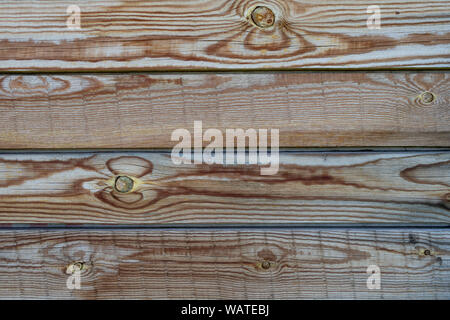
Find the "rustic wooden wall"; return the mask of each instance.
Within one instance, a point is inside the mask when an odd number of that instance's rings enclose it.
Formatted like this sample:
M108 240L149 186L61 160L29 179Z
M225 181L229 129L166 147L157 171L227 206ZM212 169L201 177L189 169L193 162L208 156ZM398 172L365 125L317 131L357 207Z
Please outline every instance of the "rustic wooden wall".
M68 30L66 7L75 4L68 0L14 1L0 0L0 299L100 299L123 298L164 299L450 299L450 0L381 0L376 3L361 1L288 0L76 1L81 10L81 30ZM170 157L172 131L179 128L193 129L194 121L203 121L203 128L280 129L280 170L273 176L260 175L262 164L240 165L173 164ZM83 268L81 290L66 289L67 271L76 263ZM367 6L375 4L381 7L381 29L367 28ZM367 266L378 265L381 271L381 289L370 290L367 286ZM115 182L121 176L133 185L124 193ZM266 6L260 22L251 17L256 6Z

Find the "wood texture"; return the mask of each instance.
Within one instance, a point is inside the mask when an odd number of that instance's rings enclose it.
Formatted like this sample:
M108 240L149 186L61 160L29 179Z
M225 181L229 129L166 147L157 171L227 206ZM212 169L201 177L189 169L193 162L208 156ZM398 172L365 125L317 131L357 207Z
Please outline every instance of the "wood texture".
M176 144L170 140L172 131L179 128L193 129L194 120L202 120L204 129L215 128L223 131L227 128L272 128L280 130L280 145L285 147L396 146L450 146L450 87L449 74L445 72L377 72L368 74L360 72L338 73L327 72L315 73L276 73L170 74L72 75L0 75L0 149L55 148L170 148ZM427 104L420 99L423 92L432 92L435 96L434 102Z
M366 1L271 0L263 3L252 0L192 0L179 2L169 1L93 1L85 0L75 1L81 10L81 30L69 30L66 25L67 18L66 9L75 3L71 1L9 1L2 0L0 15L0 71L118 70L219 69L318 68L448 68L450 60L450 2L446 0L425 1L421 0L381 0L376 3L381 8L381 29L368 29L367 21L371 15L367 13L367 7L372 4ZM275 15L274 27L263 29L256 27L246 17L252 7L263 4L272 9Z
M0 297L11 299L25 298L54 299L70 298L83 299L116 299L133 298L158 299L356 299L450 299L450 234L448 229L358 230L348 229L332 230L192 230L130 230L102 231L98 230L52 231L25 230L0 232ZM75 261L84 261L87 267L81 274L81 290L66 290L66 266ZM369 290L366 285L369 276L366 272L369 265L378 265L381 273L381 290Z
M173 164L169 151L177 142L171 140L172 131L182 128L193 131L194 121L203 121L203 129L280 129L280 147L356 147L372 150L376 147L450 147L450 72L433 70L450 68L450 0L380 0L381 29L368 29L367 1L285 0L234 0L138 1L0 0L0 151L0 181L0 299L115 299L119 298L178 299L450 299L450 150L424 151L320 152L283 150L278 174L261 176L262 163L237 165ZM85 262L80 290L66 289L67 265L76 262ZM68 6L77 5L81 8L81 30L69 30L66 25ZM381 290L367 289L367 268L373 264L381 269ZM91 152L30 152L30 149L96 149ZM263 4L264 21L256 21L251 9ZM124 149L163 149L167 151L128 151ZM215 71L215 73L180 73L184 71ZM123 149L116 152L98 149Z
M439 225L448 226L450 221L450 152L322 152L316 153L294 152L281 153L279 170L276 175L262 176L259 165L216 165L198 164L174 165L169 153L57 153L3 154L0 158L0 224L24 223L39 224L149 224L182 225L205 224L224 225L299 224L322 223L328 224ZM120 193L113 188L116 177L124 175L134 179L134 188L128 193Z

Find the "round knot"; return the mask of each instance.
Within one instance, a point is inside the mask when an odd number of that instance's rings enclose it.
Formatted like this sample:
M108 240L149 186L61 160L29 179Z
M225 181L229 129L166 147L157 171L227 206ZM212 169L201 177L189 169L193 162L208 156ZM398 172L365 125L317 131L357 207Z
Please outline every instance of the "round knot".
M134 185L134 180L127 176L118 176L115 181L115 185L114 186L116 191L120 192L121 193L127 193L131 191L133 189Z
M423 92L420 97L422 102L425 104L431 104L435 99L435 97L433 93L429 92Z
M251 18L254 24L257 26L261 28L267 28L273 26L275 22L275 15L272 10L267 7L263 6L258 6L253 9L253 10L251 14Z
M86 269L87 268L86 263L81 261L77 261L72 263L67 266L66 271L67 274L73 274L76 272L80 272Z

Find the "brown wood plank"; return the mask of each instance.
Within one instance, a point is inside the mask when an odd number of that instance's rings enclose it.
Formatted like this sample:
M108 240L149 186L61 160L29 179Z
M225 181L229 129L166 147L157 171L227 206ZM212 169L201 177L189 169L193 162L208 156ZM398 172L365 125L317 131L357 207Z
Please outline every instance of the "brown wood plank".
M215 128L223 131L228 128L272 128L280 130L280 147L389 146L450 146L450 89L449 72L377 72L368 74L360 72L338 73L327 72L315 73L230 73L92 75L0 75L0 149L56 148L172 148L176 143L170 140L172 132L180 127L192 130L195 120L202 120L204 129ZM427 103L421 95L425 92L433 93L434 100Z
M380 0L375 3L381 8L381 29L369 29L366 22L373 13L367 13L367 8L373 2L348 0L335 1L313 0L274 0L263 4L249 0L230 0L141 1L121 0L95 1L84 0L76 1L33 1L29 0L13 1L2 0L0 15L0 71L114 70L233 69L352 68L448 68L450 64L450 2L446 0L423 1L419 0ZM259 28L247 18L255 5L266 5L274 15L273 27ZM81 11L81 30L69 30L66 23L69 17L66 13L67 7L77 4Z
M310 299L314 298L331 299L450 299L450 234L448 229L365 230L351 229L295 230L175 230L151 230L104 230L48 231L26 230L0 232L0 297L9 299L28 298L55 299L71 298L82 299L123 299L127 298L162 299ZM74 262L85 262L85 267L81 274L81 286L79 290L66 289L66 267ZM367 286L367 267L376 264L380 269L381 288L369 290Z
M39 224L99 224L232 225L293 224L327 223L332 224L370 224L449 225L450 219L450 152L318 152L314 153L298 152L281 152L279 171L274 175L261 176L261 165L225 165L189 164L177 165L172 162L170 153L129 152L125 153L58 153L2 154L0 158L0 224L26 223ZM118 176L126 176L134 181L127 193L118 192L115 182Z

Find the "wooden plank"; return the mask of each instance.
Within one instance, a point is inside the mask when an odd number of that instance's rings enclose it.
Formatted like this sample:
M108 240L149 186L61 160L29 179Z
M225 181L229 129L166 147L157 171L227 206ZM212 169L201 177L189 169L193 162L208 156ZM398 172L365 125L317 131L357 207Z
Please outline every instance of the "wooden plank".
M449 72L378 72L367 74L360 72L338 73L291 73L276 72L272 73L228 73L92 75L0 75L0 149L56 148L172 148L171 134L175 129L184 128L192 130L195 120L202 121L204 129L215 128L223 131L228 128L272 128L280 130L280 147L388 146L450 146L450 89ZM422 97L424 92L430 92L434 100L426 102Z
M0 232L0 297L11 299L63 299L67 298L90 299L262 299L450 299L450 233L448 229L359 230L355 229L289 230L197 230L189 229L172 231L164 230L103 230L49 231L27 230ZM72 290L66 289L66 267L74 262L85 262L85 267L81 274L81 288ZM367 288L367 268L373 265L380 267L380 290Z
M125 153L52 153L2 154L0 158L0 224L86 224L221 225L301 224L322 223L334 224L433 225L449 225L450 219L450 152L318 152L314 153L298 152L285 152L280 154L279 171L274 175L261 175L261 165L173 164L170 153L155 152ZM122 183L122 187L116 184L119 175L133 180L127 190L120 189L128 183Z
M0 70L9 71L113 70L234 69L351 68L448 68L450 61L449 47L450 35L450 2L446 0L425 1L421 0L379 0L376 4L381 8L381 29L369 29L366 23L373 13L366 13L370 2L349 0L334 1L316 0L275 0L262 4L253 1L225 0L147 1L117 0L100 1L80 0L75 3L69 0L11 1L2 0L0 15ZM263 4L272 11L274 21L262 21L274 24L270 28L260 28L251 21L252 7ZM81 30L70 30L66 21L75 22L66 13L67 7L77 4L81 11Z

